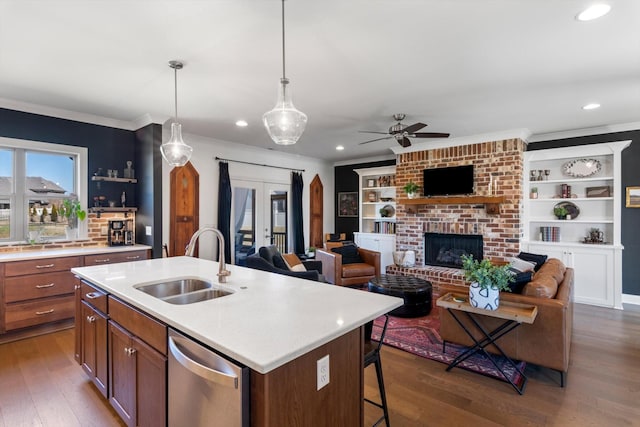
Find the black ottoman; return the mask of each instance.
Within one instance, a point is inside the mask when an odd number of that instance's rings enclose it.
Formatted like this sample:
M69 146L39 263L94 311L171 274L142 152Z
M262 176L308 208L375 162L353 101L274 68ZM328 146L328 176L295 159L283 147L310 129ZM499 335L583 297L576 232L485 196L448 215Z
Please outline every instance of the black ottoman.
M388 314L399 317L417 317L426 315L430 313L432 305L432 286L430 282L422 279L410 276L392 275L380 275L382 276L371 279L368 285L368 291L403 298L404 302L403 306L396 308Z

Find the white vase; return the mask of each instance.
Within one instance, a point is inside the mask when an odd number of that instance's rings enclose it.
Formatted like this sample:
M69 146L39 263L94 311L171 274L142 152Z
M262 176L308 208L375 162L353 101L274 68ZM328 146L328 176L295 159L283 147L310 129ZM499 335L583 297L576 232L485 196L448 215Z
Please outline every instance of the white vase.
M416 197L416 193L414 192L409 192L411 193L407 193L407 197L410 199L412 199Z
M71 241L72 240L76 240L78 237L78 230L79 229L75 228L66 227L65 230L66 235L66 239Z
M469 301L471 306L489 310L496 310L499 306L499 290L495 285L484 289L476 282L472 282L469 288Z

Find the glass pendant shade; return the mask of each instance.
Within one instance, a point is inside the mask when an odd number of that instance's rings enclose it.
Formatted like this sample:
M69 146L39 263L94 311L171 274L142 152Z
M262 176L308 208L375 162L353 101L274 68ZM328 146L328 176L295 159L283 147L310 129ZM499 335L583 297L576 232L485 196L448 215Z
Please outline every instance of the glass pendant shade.
M278 145L291 145L296 143L304 131L307 123L307 115L296 109L292 102L291 89L287 86L289 82L287 78L283 78L279 87L277 103L274 108L263 115L263 122L271 139Z
M171 136L169 140L161 145L161 152L163 157L168 164L172 166L183 166L190 160L193 149L183 142L181 128L181 124L174 122L171 125Z

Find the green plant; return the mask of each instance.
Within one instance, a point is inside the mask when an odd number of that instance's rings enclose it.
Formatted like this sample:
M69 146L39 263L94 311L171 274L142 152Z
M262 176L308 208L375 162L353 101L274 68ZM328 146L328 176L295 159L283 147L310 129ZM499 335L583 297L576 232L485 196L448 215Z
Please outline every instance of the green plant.
M532 187L531 189L531 193L536 193L538 192L538 188L536 187Z
M316 251L316 247L312 246L310 246L308 250L308 252L314 252Z
M53 205L51 209L50 218L51 216L51 222L56 223L58 220L58 211L56 205Z
M499 291L511 291L509 283L515 280L509 269L508 265L499 266L492 264L490 260L486 259L479 261L474 259L472 255L463 255L462 257L464 274L467 281L473 282L477 282L482 289L486 289L494 285Z
M557 218L562 219L566 218L568 212L566 208L562 206L557 206L559 207L555 207L553 211L554 214Z
M79 201L75 200L65 199L60 206L59 213L61 215L65 218L69 219L75 217L79 220L83 221L86 217L86 211L82 209Z
M420 186L416 184L412 181L409 181L408 183L403 186L403 190L408 194L412 193L416 193L419 191L420 187Z

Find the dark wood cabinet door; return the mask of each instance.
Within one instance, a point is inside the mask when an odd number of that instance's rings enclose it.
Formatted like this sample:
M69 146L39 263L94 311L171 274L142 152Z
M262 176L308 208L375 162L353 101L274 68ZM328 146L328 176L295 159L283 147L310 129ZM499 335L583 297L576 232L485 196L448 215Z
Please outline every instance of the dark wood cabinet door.
M167 421L167 395L166 391L167 365L167 358L136 337L133 337L133 346L135 350L136 359L137 409L136 407L137 419L137 425L143 427L150 427L165 426Z
M103 396L107 399L108 395L107 391L108 385L108 321L106 316L98 311L94 310L95 320L95 366L94 370L95 374L93 381L96 386Z
M185 248L191 237L199 227L199 174L189 161L182 167L177 167L173 168L170 174L170 233L169 256L181 256L185 254Z
M317 173L310 185L310 227L309 238L310 246L314 246L317 248L322 248L323 244L323 185Z
M82 340L81 359L81 365L84 370L92 380L95 375L96 355L96 318L94 314L94 310L86 303L82 301L80 320L82 324L81 327Z
M132 346L132 336L114 322L109 321L109 358L110 364L109 401L113 407L127 425L131 427L135 426L136 418L136 375L135 371L136 367L135 361L134 350Z

